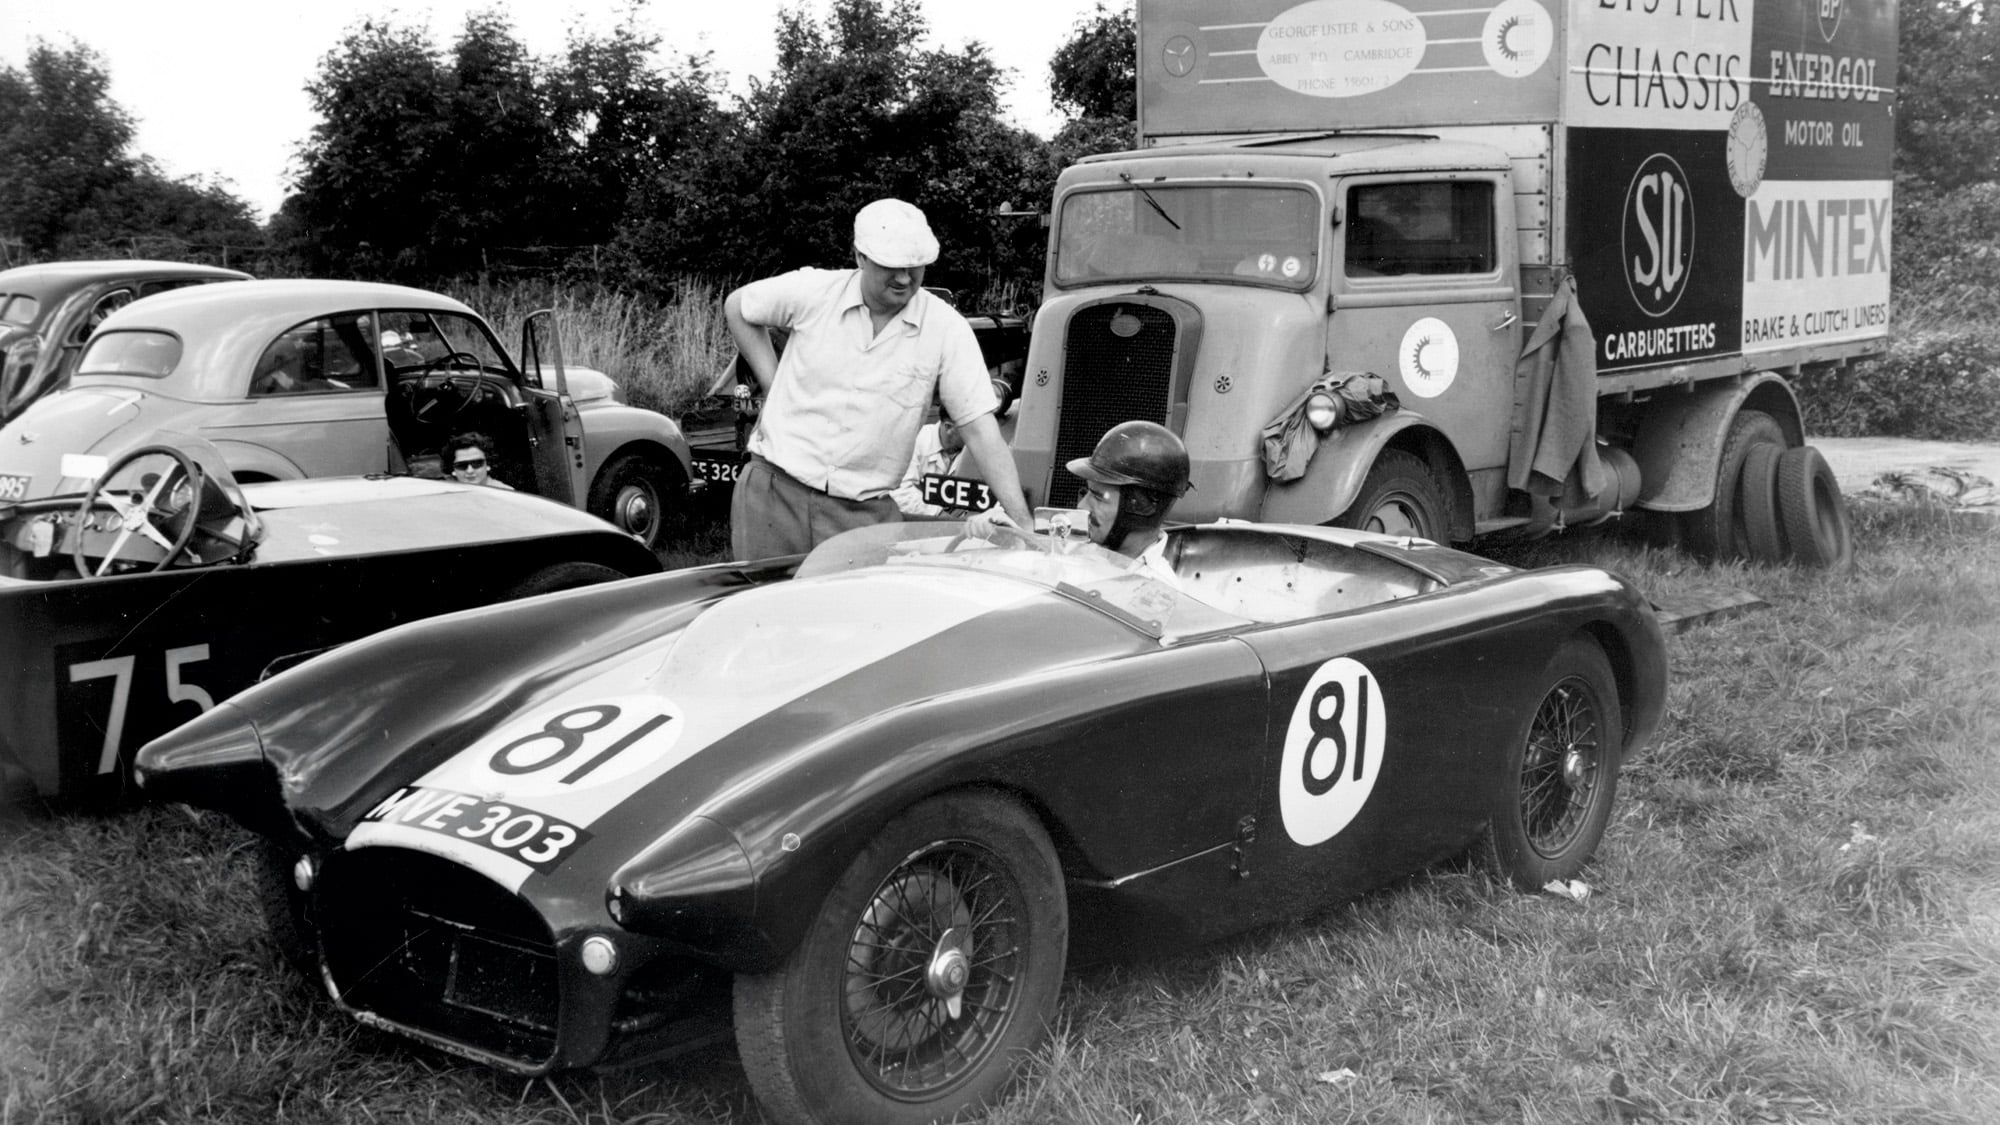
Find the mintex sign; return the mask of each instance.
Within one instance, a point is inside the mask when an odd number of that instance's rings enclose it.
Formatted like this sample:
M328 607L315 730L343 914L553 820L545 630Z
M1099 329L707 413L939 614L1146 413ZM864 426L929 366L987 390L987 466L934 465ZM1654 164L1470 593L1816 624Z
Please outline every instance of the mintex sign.
M1585 311L1599 338L1599 369L1612 370L1882 336L1887 330L1896 17L1893 0L1492 0L1478 4L1376 0L1140 0L1140 133L1150 141L1231 134L1547 123L1557 146L1549 155L1565 192L1550 242L1576 275Z

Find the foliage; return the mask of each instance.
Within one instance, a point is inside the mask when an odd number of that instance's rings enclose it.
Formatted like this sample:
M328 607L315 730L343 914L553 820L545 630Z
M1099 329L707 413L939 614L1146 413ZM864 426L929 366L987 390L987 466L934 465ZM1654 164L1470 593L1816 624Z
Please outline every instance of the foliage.
M1050 64L1050 87L1054 103L1074 118L1136 121L1137 66L1135 16L1132 8L1123 6L1116 12L1108 11L1100 0L1092 16L1078 21L1070 39L1059 47Z
M1516 893L1463 863L1449 863L1327 913L1178 957L1150 955L1069 975L1052 1044L992 1122L1304 1123L1332 1121L1964 1123L2000 1121L2000 762L1990 750L2000 732L2000 537L1932 510L1866 505L1855 510L1856 572L1709 565L1593 532L1571 533L1506 558L1519 566L1588 562L1622 571L1653 595L1725 584L1755 588L1769 607L1668 638L1673 685L1657 742L1626 761L1618 809L1586 881L1587 900ZM763 1122L728 1046L645 1066L527 1081L360 1026L286 968L257 915L245 832L222 816L162 806L97 816L19 806L0 818L0 1118L60 1125L129 1120L232 1123L378 1121L687 1125Z
M1048 195L1054 172L1036 138L999 121L998 68L978 44L956 51L924 49L927 28L913 0L835 0L823 24L797 8L779 15L776 70L767 82L755 82L717 145L660 185L647 191L623 245L628 259L729 276L754 276L805 265L839 268L850 263L852 214L872 199L894 195L923 207L945 251L929 280L936 285L981 285L987 275L1039 261L1039 250L1019 243L1016 223L988 217L1005 202L1019 209Z
M1904 0L1900 6L1898 96L1896 111L1896 147L1899 178L1944 189L2000 179L2000 0Z
M1876 435L1948 440L1991 441L2000 436L2000 335L1988 330L1956 329L1898 334L1886 355L1841 368L1805 371L1795 380L1808 432L1836 436Z
M18 236L32 253L53 253L68 229L68 220L99 196L130 178L133 170L127 151L134 129L130 116L108 97L109 77L95 51L74 42L64 51L39 41L30 51L24 72L9 67L0 71L0 230Z

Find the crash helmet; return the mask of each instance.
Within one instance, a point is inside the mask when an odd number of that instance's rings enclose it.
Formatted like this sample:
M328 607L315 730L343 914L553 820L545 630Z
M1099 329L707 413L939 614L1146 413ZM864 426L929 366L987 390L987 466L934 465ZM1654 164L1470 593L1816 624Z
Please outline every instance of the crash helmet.
M1190 459L1183 441L1165 426L1149 421L1129 421L1113 427L1104 434L1088 458L1079 458L1068 462L1067 468L1074 475L1100 484L1135 485L1176 499L1189 489Z
M1094 483L1119 486L1117 513L1103 541L1103 546L1116 552L1134 532L1149 533L1163 524L1174 501L1189 489L1190 460L1183 441L1166 427L1149 421L1130 421L1115 426L1100 439L1090 457L1071 460L1067 467L1072 474Z

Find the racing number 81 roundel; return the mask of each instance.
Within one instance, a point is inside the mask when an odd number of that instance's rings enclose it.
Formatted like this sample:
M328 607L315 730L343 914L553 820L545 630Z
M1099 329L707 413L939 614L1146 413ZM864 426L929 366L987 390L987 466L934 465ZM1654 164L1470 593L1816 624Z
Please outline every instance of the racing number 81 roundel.
M1324 663L1308 680L1295 707L1286 734L1279 779L1280 813L1287 833L1295 843L1306 847L1323 843L1342 831L1364 807L1381 769L1387 722L1379 683L1362 663L1344 656Z

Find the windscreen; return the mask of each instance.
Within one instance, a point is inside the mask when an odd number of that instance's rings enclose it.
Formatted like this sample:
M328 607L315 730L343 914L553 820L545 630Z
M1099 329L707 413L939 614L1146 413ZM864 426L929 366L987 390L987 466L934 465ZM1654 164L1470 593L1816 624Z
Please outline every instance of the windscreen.
M1212 281L1304 289L1317 277L1321 230L1319 196L1303 186L1254 186L1244 183L1172 185L1131 184L1073 192L1064 198L1059 217L1055 279L1059 287L1115 280L1171 280Z

